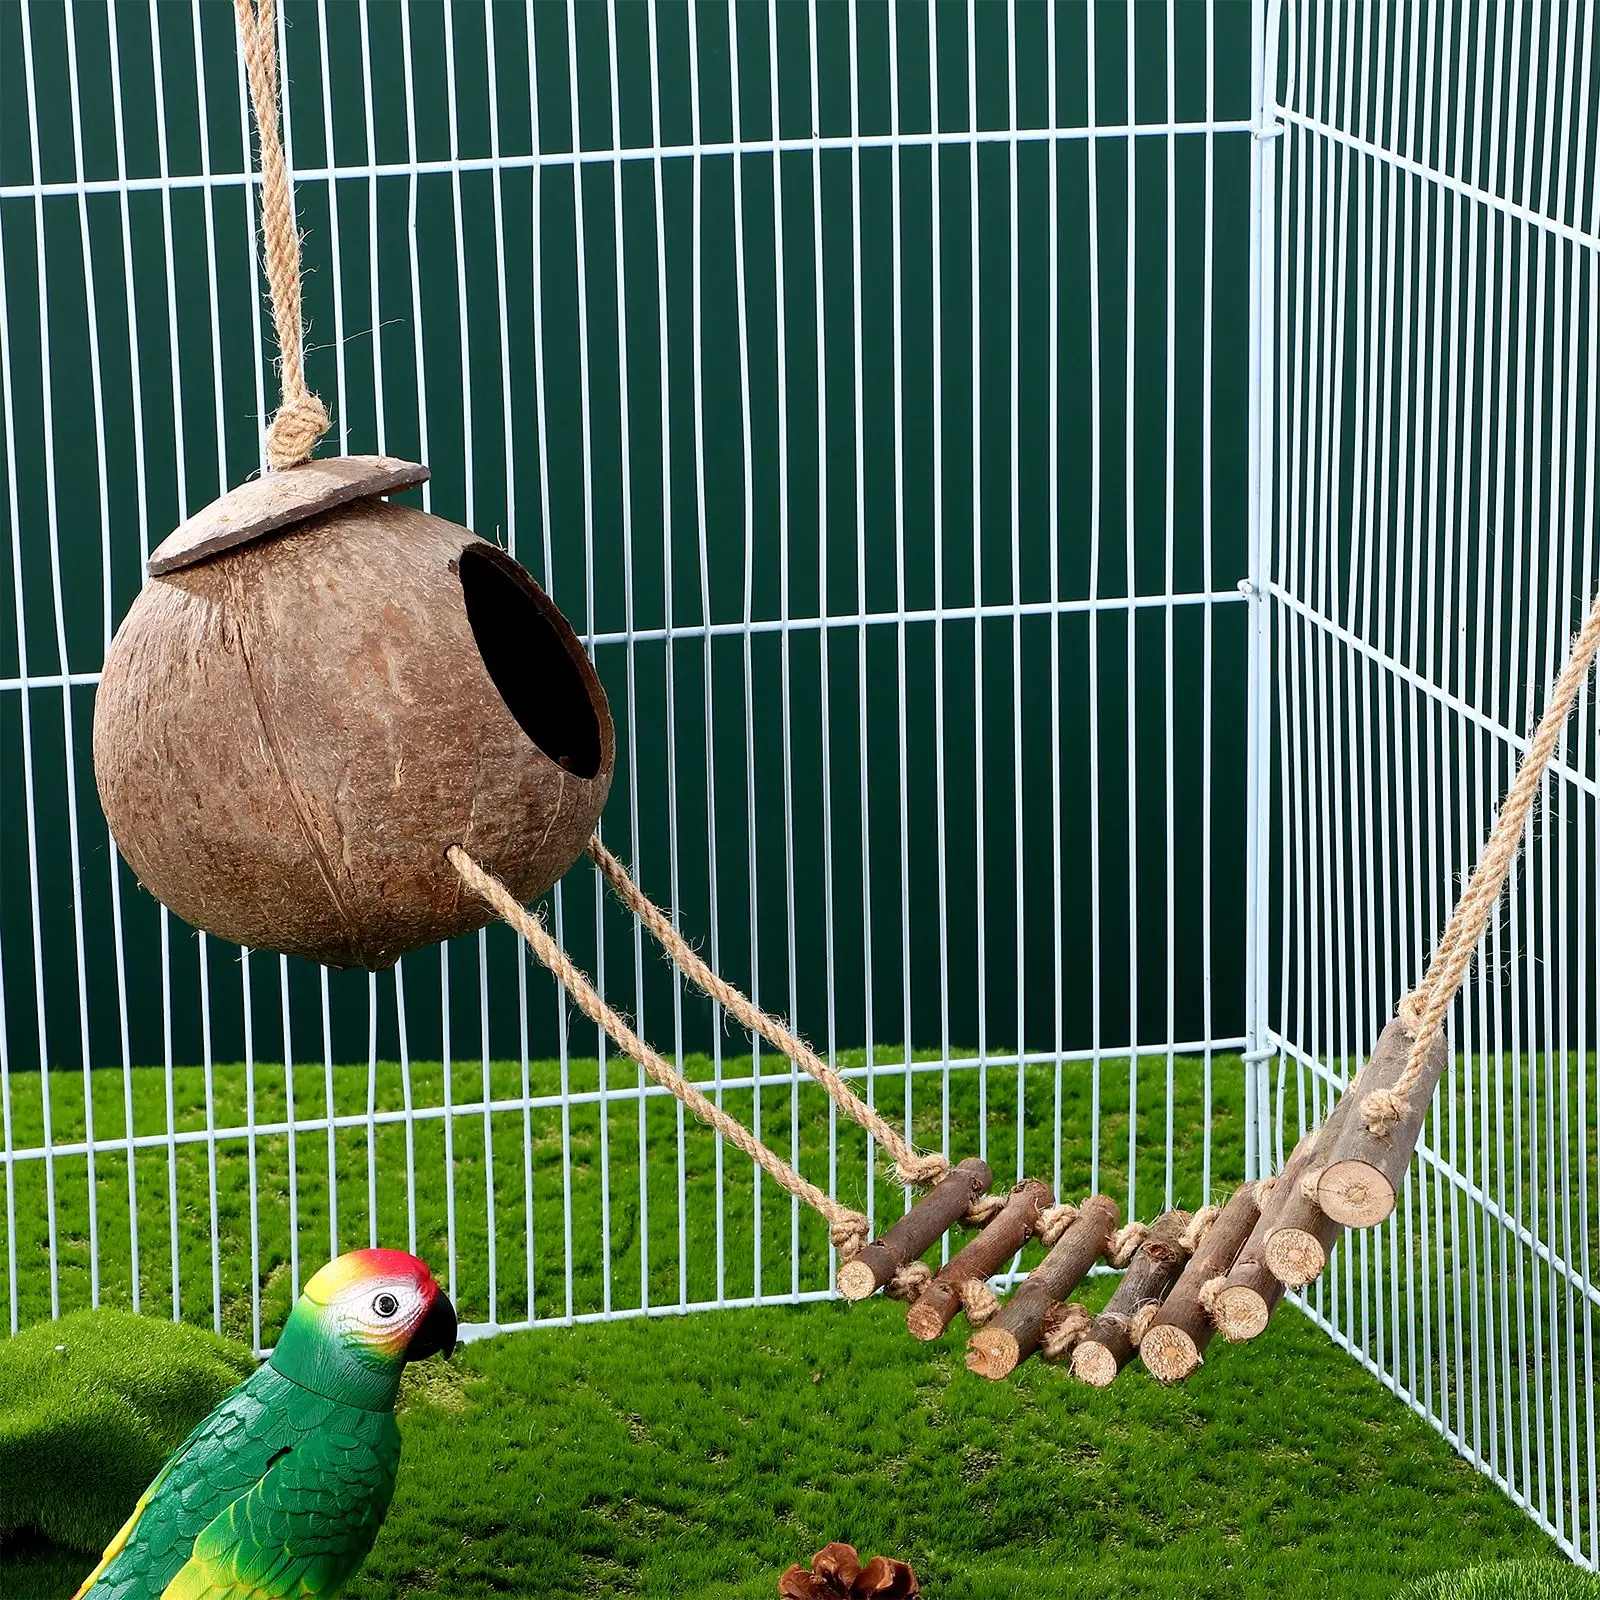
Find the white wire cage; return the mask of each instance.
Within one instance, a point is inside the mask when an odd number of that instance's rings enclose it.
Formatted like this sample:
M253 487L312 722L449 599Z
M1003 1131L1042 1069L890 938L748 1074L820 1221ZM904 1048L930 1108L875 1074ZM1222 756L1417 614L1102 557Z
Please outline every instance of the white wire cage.
M589 7L291 2L284 7L285 132L306 246L310 378L336 415L338 446L427 460L425 504L507 544L573 617L609 689L623 749L604 834L717 966L798 1025L922 1142L1153 1213L1272 1167L1354 1071L1439 930L1591 582L1594 142L1587 11L1237 5ZM174 924L116 863L94 795L86 738L100 659L152 547L177 520L256 468L272 387L255 265L247 108L229 8L24 4L0 12L0 379L10 560L0 645L0 1067L9 1326L103 1299L212 1323L266 1347L303 1276L329 1253L381 1238L441 1259L470 1333L829 1293L826 1238L583 1028L500 929L367 978L234 950ZM1342 1246L1305 1309L1588 1564L1597 1561L1593 1395L1592 738L1586 705L1552 774L1537 839L1457 1018L1456 1052L1395 1220ZM580 870L552 895L552 925L617 1006L807 1174L875 1214L902 1201L812 1087L686 992Z

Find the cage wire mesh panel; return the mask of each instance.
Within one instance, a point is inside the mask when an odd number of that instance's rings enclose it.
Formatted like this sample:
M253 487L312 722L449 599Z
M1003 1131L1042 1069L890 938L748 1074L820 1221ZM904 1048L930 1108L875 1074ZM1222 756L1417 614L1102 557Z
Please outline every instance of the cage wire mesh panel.
M1593 18L1589 8L1294 6L1284 18L1276 207L1275 524L1270 591L1276 638L1276 910L1283 928L1274 961L1280 1150L1320 1117L1361 1061L1439 934L1597 581L1595 528L1600 212ZM1567 729L1519 864L1452 1019L1452 1055L1396 1214L1380 1229L1347 1237L1307 1303L1312 1315L1588 1565L1600 1558L1594 1411L1595 1283L1596 773L1594 701L1587 693Z
M1261 18L1242 7L289 4L282 15L286 131L305 242L309 377L337 418L331 445L428 461L424 505L505 544L549 587L592 649L618 718L621 761L603 832L719 968L798 1024L924 1143L1046 1176L1068 1195L1102 1186L1145 1215L1240 1177L1244 1162L1242 883L1251 57ZM96 801L87 740L99 665L152 546L182 517L260 467L260 424L275 398L254 251L247 105L227 6L28 4L0 7L0 427L10 559L0 580L0 957L6 1322L12 1327L98 1300L206 1322L268 1345L303 1277L331 1252L380 1239L427 1255L473 1330L827 1293L826 1234L598 1041L501 927L376 975L321 970L198 935L161 912L114 857ZM805 1172L876 1214L903 1201L815 1089L684 990L582 867L549 898L553 928L617 1006Z

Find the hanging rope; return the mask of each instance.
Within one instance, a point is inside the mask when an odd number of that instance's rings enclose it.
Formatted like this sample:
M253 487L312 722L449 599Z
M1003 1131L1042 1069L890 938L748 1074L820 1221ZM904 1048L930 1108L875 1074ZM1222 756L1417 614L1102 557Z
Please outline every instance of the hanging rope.
M1546 706L1477 864L1436 947L1424 981L1401 1001L1396 1012L1412 1039L1405 1068L1390 1090L1369 1093L1361 1105L1366 1125L1372 1133L1383 1136L1406 1119L1412 1110L1410 1095L1423 1077L1432 1045L1461 986L1521 844L1546 771L1600 648L1600 600L1598 596L1573 644L1567 662L1551 690Z
M279 82L275 0L234 0L258 136L261 179L262 259L267 278L279 352L280 407L266 428L266 453L272 470L281 470L308 460L314 446L331 424L322 401L308 389L304 376L299 241L294 215L292 186L279 135Z
M538 958L562 984L580 1010L601 1028L652 1078L724 1138L761 1166L784 1190L819 1212L830 1224L830 1239L847 1259L853 1257L870 1236L867 1217L843 1206L805 1179L746 1127L703 1094L639 1037L619 1014L611 1009L551 935L540 917L524 908L499 879L482 867L461 847L453 844L445 854L465 884L521 935Z
M933 1184L950 1172L950 1162L941 1154L920 1154L832 1068L779 1019L763 1011L708 966L660 908L644 894L620 860L595 836L589 840L588 851L615 893L664 948L693 983L731 1014L746 1030L767 1040L773 1047L802 1068L824 1087L833 1103L892 1155L901 1181L909 1185Z

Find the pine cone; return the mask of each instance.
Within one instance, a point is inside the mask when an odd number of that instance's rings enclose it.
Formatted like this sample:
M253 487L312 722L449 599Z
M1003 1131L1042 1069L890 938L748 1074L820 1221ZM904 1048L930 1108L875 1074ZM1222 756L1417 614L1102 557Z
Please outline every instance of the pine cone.
M795 1564L779 1579L779 1600L915 1600L921 1593L914 1571L908 1564L877 1555L863 1567L855 1549L846 1543L831 1543L813 1556L810 1570Z

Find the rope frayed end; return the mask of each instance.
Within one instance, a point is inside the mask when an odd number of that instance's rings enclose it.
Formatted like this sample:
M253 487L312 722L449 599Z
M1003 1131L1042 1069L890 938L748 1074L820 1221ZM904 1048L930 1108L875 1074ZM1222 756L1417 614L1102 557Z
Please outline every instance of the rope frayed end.
M1215 1309L1217 1298L1227 1283L1227 1274L1217 1274L1207 1280L1201 1287L1197 1297L1200 1304L1210 1318L1215 1321L1216 1313Z
M921 1154L913 1151L909 1151L897 1159L895 1165L897 1177L900 1183L909 1187L931 1187L950 1174L952 1167L948 1159L940 1153Z
M266 449L269 465L273 471L285 470L308 460L316 444L332 425L329 413L318 396L307 391L284 401L266 429Z
M984 1227L1004 1210L1008 1200L1008 1195L984 1194L975 1198L964 1215L963 1220L966 1224L980 1228Z
M1366 1127L1374 1137L1385 1138L1410 1115L1412 1108L1408 1097L1391 1089L1379 1089L1367 1095L1362 1103L1361 1110Z

